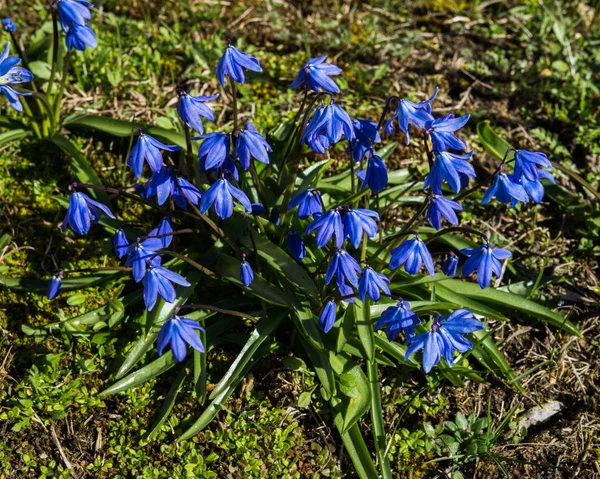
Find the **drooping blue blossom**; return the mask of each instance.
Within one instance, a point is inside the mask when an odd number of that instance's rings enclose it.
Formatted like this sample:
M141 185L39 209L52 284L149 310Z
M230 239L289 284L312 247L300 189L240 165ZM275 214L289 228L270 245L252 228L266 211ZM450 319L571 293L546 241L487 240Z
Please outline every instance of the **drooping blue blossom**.
M53 299L57 296L61 289L62 285L62 274L60 272L52 276L48 286L46 295L49 300Z
M317 153L323 154L330 144L334 144L340 141L343 135L348 140L354 139L354 132L351 119L347 112L338 105L332 102L328 106L318 106L310 122L307 126L302 141ZM323 141L323 135L327 141Z
M246 256L244 253L242 256L242 260L240 268L240 280L245 286L249 286L254 280L254 274L251 266L247 260L246 262Z
M16 24L14 22L11 18L4 18L2 21L2 27L5 32L12 33L16 32L17 28Z
M454 350L462 353L472 349L473 344L461 335L483 329L484 325L473 317L472 313L465 309L460 309L455 311L447 317L442 317L438 320L434 320L430 331L418 335L408 339L407 343L408 347L405 354L405 360L408 360L412 354L423 348L423 368L425 373L429 373L434 366L439 363L442 356L451 368L454 361Z
M320 192L312 187L299 193L293 198L292 198L288 204L288 209L292 209L298 206L298 217L301 219L305 219L312 215L322 214L323 208L320 197Z
M235 163L231 154L227 153L225 159L221 165L208 169L205 168L205 161L206 157L199 158L198 166L200 174L205 175L209 177L219 177L224 174L227 179L231 181L239 182L240 179L238 169Z
M300 234L292 227L287 234L287 242L288 250L293 258L301 262L306 255L306 250L305 245Z
M340 249L345 239L341 215L339 209L335 208L321 215L310 223L306 230L305 235L310 234L313 230L317 229L316 239L318 248L321 248L327 244L334 235L335 237L335 246Z
M153 309L159 296L168 303L173 303L176 298L176 291L172 283L187 287L191 284L182 276L168 269L161 266L161 258L157 256L148 262L146 273L142 282L144 288L143 297L146 307L149 311Z
M367 295L374 301L379 301L382 292L387 295L390 295L389 285L390 281L384 274L376 272L369 265L365 265L359 281L358 288L359 298L364 302Z
M340 91L336 83L329 77L339 75L343 71L338 67L329 63L325 63L327 56L321 56L308 61L305 66L300 69L297 76L289 88L295 89L302 85L306 84L308 90L312 90L318 92L322 89L327 92L334 93L339 93Z
M442 270L445 275L453 278L456 274L459 260L457 256L454 252L450 252L449 256L444 262L442 266Z
M172 242L173 238L173 229L171 217L167 216L168 217L163 218L157 228L155 228L148 233L148 236L162 236L158 238L162 244L162 248L165 249L169 247Z
M420 319L414 312L410 310L410 302L401 300L395 305L388 307L382 314L380 318L376 323L374 328L376 331L384 327L386 328L386 335L389 341L393 341L397 339L402 329L408 339L414 335L415 326L421 323Z
M69 52L73 49L84 52L87 47L93 48L97 48L97 40L94 31L87 25L72 24L68 29L66 36L66 45Z
M135 281L139 283L145 276L148 262L157 256L156 252L162 248L162 242L156 238L148 238L143 241L137 241L129 245L127 252L127 258L125 262L125 266L132 267L132 274Z
M344 237L348 236L354 248L358 248L363 239L363 233L366 233L369 238L372 238L376 236L378 229L377 223L379 220L379 216L377 212L366 209L357 208L355 209L348 209L348 210L343 217Z
M252 209L251 214L255 216L260 216L265 217L266 211L264 207L261 203L252 203Z
M177 206L185 210L187 209L187 203L197 205L202 197L201 192L194 185L184 178L176 175L172 168L164 167L161 170L153 174L145 186L143 194L146 200L156 196L158 205L163 205L168 199L172 199Z
M427 270L432 277L435 274L433 260L425 244L417 234L413 239L403 241L401 245L391 250L391 257L389 265L390 271L403 265L406 272L413 275L418 273L424 263Z
M22 112L23 108L18 96L28 96L32 94L31 92L18 92L8 85L25 83L33 80L34 76L30 71L22 67L16 66L22 61L17 57L9 56L10 48L10 44L8 41L4 51L0 56L0 92L6 96L11 106L17 111Z
M351 150L354 161L359 162L367 152L371 150L375 144L381 142L381 138L375 122L368 120L360 120L356 119L352 122L354 133L354 137L349 148Z
M226 219L233 215L233 198L235 198L245 209L249 214L252 210L252 205L245 193L231 184L225 178L221 178L212 185L210 189L203 194L200 207L202 214L206 214L209 208L214 204L216 214L222 219Z
M127 253L128 245L129 247L129 242L127 238L123 229L119 228L113 236L112 240L114 249L116 256L120 259L124 257Z
M432 146L432 150L439 152L445 151L447 149L462 150L466 149L466 144L453 133L462 127L468 122L470 115L464 115L455 119L454 113L447 116L426 122L424 127L431 140Z
M217 69L217 77L220 84L225 88L225 76L229 76L233 81L244 84L245 80L244 69L250 70L256 72L263 72L258 59L238 50L234 47L229 45L220 60Z
M367 186L375 193L382 191L388 185L388 171L385 162L377 155L372 155L368 160L366 170L360 171L356 173L357 176L362 183L363 190Z
M173 355L178 362L182 362L185 358L187 354L187 345L202 353L205 353L205 348L197 334L196 330L204 331L204 329L195 321L185 317L173 315L162 327L158 335L157 342L158 355L162 356L164 349L169 345Z
M502 273L502 266L500 261L510 258L513 254L509 251L501 248L494 248L488 243L475 248L466 248L461 250L461 253L469 257L464 264L462 268L462 276L465 277L477 270L477 278L481 289L486 288L490 283L493 273L498 279Z
M336 285L338 290L341 297L347 297L343 301L350 303L355 303L355 294L354 290L351 285L347 284L344 278L340 278L339 275L336 280Z
M330 283L334 276L337 278L338 284L346 281L356 288L358 285L358 275L361 271L359 263L345 250L341 249L337 249L333 254L326 273L326 285Z
M205 139L199 149L198 157L201 161L204 169L207 170L220 167L229 155L230 147L230 134L223 132L214 132L212 133L198 136L193 138L194 140L201 139Z
M202 120L203 117L210 121L214 121L214 116L210 107L205 104L206 102L214 100L218 98L220 94L216 94L211 96L193 96L182 90L178 90L179 96L179 100L177 110L179 116L188 129L194 128L198 133L203 134L204 130Z
M144 133L140 130L138 139L128 158L128 164L132 169L136 178L141 178L144 162L147 162L152 171L156 173L162 169L163 161L161 150L171 151L180 151L181 147L174 145L167 145Z
M194 205L198 205L202 197L202 194L197 187L181 176L174 176L174 186L172 196L173 201L176 205L184 210L187 210L187 203Z
M537 180L530 181L523 175L520 179L518 183L523 187L527 194L530 199L535 203L540 203L544 197L545 191L544 186L540 180L543 179L547 179L551 184L556 184L555 180L552 174L544 170L539 169L538 173L539 177ZM513 206L516 204L518 200L514 199L512 205ZM515 177L513 176L513 182Z
M513 175L508 175L505 173L501 172L496 175L491 186L485 193L481 203L486 204L495 196L502 203L512 203L510 207L514 207L518 201L526 203L530 200L524 188L521 184L513 182Z
M403 131L406 137L406 145L410 143L409 124L412 124L420 128L424 128L426 123L434 119L431 113L432 109L430 103L434 100L440 88L436 87L434 94L427 100L418 103L403 99L399 99L396 111L392 117L385 124L385 128L389 135L393 135L394 131L394 121L396 121L401 131Z
M426 215L426 219L436 230L440 230L441 226L441 217L445 218L451 225L458 225L459 221L456 215L455 210L459 211L463 210L462 206L457 202L444 198L443 196L433 194L430 198L429 204Z
M69 206L62 224L62 232L65 233L68 226L75 232L80 235L87 234L92 224L96 224L100 219L102 212L112 219L116 219L108 207L92 199L82 192L76 192L71 194L69 202Z
M269 153L273 151L271 147L266 141L262 135L257 131L250 121L246 121L246 130L242 130L236 139L235 148L235 157L246 171L250 166L250 161L251 157L265 164L269 164Z
M334 324L336 319L336 305L335 298L332 297L329 301L327 301L322 310L320 316L319 325L322 331L326 333L330 331Z
M529 181L533 181L537 180L542 168L552 169L552 164L548 159L547 155L541 152L533 152L525 150L516 150L514 159L515 163L514 174L516 178L521 178L522 175Z
M435 159L431 168L430 172L427 176L424 183L424 189L429 187L435 194L442 195L442 186L443 180L446 180L451 189L458 194L464 185L461 177L475 178L476 174L472 165L467 160L473 156L473 151L466 154L455 154L443 151L441 151L435 154Z
M91 13L89 9L93 4L85 0L58 0L57 4L59 20L63 31L66 33L69 27L73 25L78 25L82 26L86 24L87 21L91 19Z

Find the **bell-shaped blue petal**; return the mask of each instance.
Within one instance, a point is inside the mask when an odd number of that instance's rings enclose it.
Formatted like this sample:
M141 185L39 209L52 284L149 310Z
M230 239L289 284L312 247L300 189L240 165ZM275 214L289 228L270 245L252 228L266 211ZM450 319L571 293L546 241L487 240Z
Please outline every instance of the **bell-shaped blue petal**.
M338 105L333 102L326 106L317 107L313 116L304 133L302 142L318 153L323 154L329 145L337 143L344 137L348 140L354 139L354 132L351 119L347 112ZM323 138L326 138L326 142Z
M172 316L162 327L157 338L157 343L158 355L161 356L166 347L170 346L172 352L177 361L181 362L185 359L187 352L187 345L202 353L206 351L195 330L205 331L196 321L187 318L178 316Z
M306 249L302 238L298 232L292 228L288 231L287 236L287 242L288 250L293 258L301 262L306 255Z
M339 75L343 71L338 67L329 63L325 63L326 56L322 56L308 61L305 66L301 68L295 80L290 84L290 88L295 89L302 85L306 84L307 89L317 92L321 90L332 93L339 93L340 91L336 83L329 77Z
M517 183L522 186L530 199L535 203L540 203L544 197L545 191L544 186L541 181L541 179L547 179L552 184L556 184L555 180L552 174L544 170L538 170L539 179L530 181L524 175L520 177L519 181ZM514 182L515 175L511 175L511 180ZM514 199L512 206L514 206L518 200Z
M168 248L172 242L173 238L173 230L171 216L166 216L168 217L163 218L157 228L155 228L149 232L147 236L151 237L158 236L161 243L163 249Z
M435 158L430 172L426 178L424 184L424 189L429 187L435 194L442 195L442 183L444 179L453 191L458 194L465 185L460 177L476 178L476 174L472 165L466 160L472 158L473 152L462 155L450 153L443 151L435 154Z
M240 270L240 280L245 286L249 286L254 280L254 274L251 266L248 261L244 257L241 263Z
M443 152L449 148L456 150L462 150L466 149L466 144L453 133L463 127L468 121L471 115L465 115L455 119L454 113L444 117L433 120L427 121L424 126L425 130L429 134L432 144L432 150L439 152Z
M250 70L256 72L261 72L263 71L258 60L256 58L238 50L234 47L229 45L220 60L217 69L217 76L218 80L223 87L225 87L225 76L229 76L233 81L244 84L245 80L244 69Z
M341 249L337 249L333 254L326 273L326 284L328 285L334 277L337 277L338 284L346 282L346 281L355 288L358 286L358 275L361 271L360 265L358 263L346 250Z
M128 160L128 164L132 169L137 179L141 176L144 162L147 162L149 166L154 173L158 172L162 169L163 161L161 150L172 151L176 151L181 150L181 147L174 145L166 145L147 134L140 132L139 138L131 152Z
M4 18L2 21L2 28L5 32L12 33L16 32L17 28L16 24L14 22L11 18Z
M349 148L352 154L354 161L359 162L367 152L371 151L376 143L381 143L381 138L379 132L377 129L377 123L369 120L360 120L356 119L352 122L354 133L354 137Z
M527 193L521 184L512 181L512 175L510 176L502 172L500 172L495 178L490 188L486 192L482 200L482 204L487 204L492 198L494 195L501 203L512 203L513 208L518 201L526 203L530 200Z
M58 273L53 275L49 283L46 296L50 300L54 299L57 296L61 289L62 283L62 273Z
M244 169L247 170L250 166L250 159L253 158L265 164L269 164L269 153L273 151L271 147L266 141L262 135L258 133L250 121L246 121L246 130L242 130L236 139L235 152L236 157Z
M456 275L459 260L454 252L450 252L449 256L444 262L442 266L442 271L446 276L453 277Z
M312 215L323 213L323 209L319 191L315 189L311 188L298 193L294 198L292 198L288 204L288 209L292 209L298 206L298 217L301 219L305 219Z
M113 219L116 219L108 207L90 198L85 194L80 192L76 192L71 195L69 202L69 206L62 224L62 231L65 232L68 226L79 235L87 234L91 226L99 221L102 212Z
M136 242L129 245L127 252L127 258L125 262L125 266L132 267L132 274L135 282L139 282L145 277L148 262L156 258L157 254L156 252L162 248L162 243L159 239L153 238L149 238L141 242Z
M372 238L377 235L378 228L377 223L379 220L379 216L377 212L366 209L356 208L358 209L349 209L343 217L344 235L348 237L354 248L358 248L363 238L363 233L367 233L367 237Z
M310 234L313 230L317 229L316 239L318 248L321 248L327 244L333 236L335 239L335 245L337 248L341 248L345 237L344 235L341 215L339 209L336 208L329 211L315 219L310 223L306 230L305 235Z
M147 309L152 311L159 295L166 303L173 303L176 298L176 291L172 283L187 287L191 284L180 275L161 266L160 265L160 258L157 257L148 263L147 270L142 282L144 289L143 298Z
M375 325L374 329L378 330L384 327L386 328L386 335L389 341L393 341L398 338L400 331L404 331L407 338L414 336L414 332L415 326L421 323L420 319L414 312L410 310L410 302L401 300L394 306L388 307L382 314L380 318Z
M123 229L118 229L113 236L113 239L112 239L114 250L118 258L120 259L126 255L129 244L128 240Z
M494 248L488 243L473 249L467 248L461 250L461 253L469 257L464 264L462 268L462 276L465 277L477 270L477 278L481 289L486 288L490 283L493 273L498 279L502 274L502 266L500 261L510 258L512 255L511 251L499 248Z
M434 100L440 88L436 87L434 94L427 100L418 103L403 99L399 99L396 111L392 117L386 122L385 127L386 131L392 136L394 132L394 122L396 122L401 131L403 131L406 137L406 145L410 143L409 123L423 129L426 123L433 120L432 111L430 103Z
M193 96L182 90L179 90L179 100L177 110L179 116L188 129L194 128L198 133L203 134L204 130L202 120L203 117L210 121L214 121L214 116L210 107L205 104L206 102L214 100L218 98L220 94L216 94L211 96Z
M209 190L203 194L200 207L202 214L206 214L209 208L214 204L216 214L222 219L228 219L233 213L233 197L245 208L247 212L252 212L252 204L244 192L230 184L226 179L221 178L212 185Z
M391 257L389 267L391 271L403 265L406 272L413 275L418 273L424 263L427 270L432 277L435 274L433 260L424 242L417 236L417 235L412 239L408 240L404 240L400 246L391 250Z
M547 155L541 152L533 152L525 150L516 150L514 158L515 164L514 174L517 179L523 176L530 181L538 180L540 168L552 169L552 164L548 159Z
M194 140L199 139L204 139L198 153L198 157L201 161L204 169L209 170L220 167L222 166L229 154L230 148L230 134L223 132L215 132L209 134L203 135L193 138Z
M199 189L183 177L176 176L174 182L174 190L172 196L172 198L176 205L185 210L187 210L187 203L197 206L201 199L202 195Z
M430 200L426 215L426 219L436 230L440 230L441 226L441 217L445 218L451 225L458 225L458 219L456 215L455 210L459 211L463 210L462 206L457 202L444 198L443 196L434 194L430 198Z
M385 162L378 155L374 155L369 157L366 170L357 172L357 176L362 183L363 188L368 187L375 193L382 191L388 185L388 171Z
M89 25L82 25L72 24L68 29L66 36L66 45L69 52L73 49L84 52L87 47L96 48L97 44L96 35Z
M334 298L330 298L332 299L326 303L323 308L320 315L319 325L322 331L326 333L330 331L334 324L336 319L336 303Z
M73 25L78 25L82 26L86 24L87 21L91 19L91 13L89 9L93 4L85 0L58 0L57 4L59 20L63 31L66 32L69 27Z
M390 295L389 285L390 281L384 274L374 271L369 265L365 265L359 281L358 288L359 298L364 302L367 295L374 301L379 301L382 292L387 295Z

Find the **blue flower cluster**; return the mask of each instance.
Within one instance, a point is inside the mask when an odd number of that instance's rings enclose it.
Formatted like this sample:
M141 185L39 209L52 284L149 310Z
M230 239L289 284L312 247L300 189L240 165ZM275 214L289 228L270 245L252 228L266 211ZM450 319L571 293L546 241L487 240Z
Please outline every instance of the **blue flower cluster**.
M66 34L66 45L69 52L73 49L83 51L88 47L93 48L97 47L97 42L95 34L91 28L87 23L91 18L90 8L93 4L85 0L58 0L56 4L58 11L58 15L61 27Z

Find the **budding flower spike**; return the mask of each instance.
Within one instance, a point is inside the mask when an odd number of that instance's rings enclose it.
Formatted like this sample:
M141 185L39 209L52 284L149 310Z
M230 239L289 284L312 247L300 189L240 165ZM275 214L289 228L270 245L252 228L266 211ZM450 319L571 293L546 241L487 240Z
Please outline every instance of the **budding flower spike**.
M335 322L336 318L336 304L335 299L333 296L324 306L322 310L320 315L319 326L323 332L328 333L332 328Z
M356 175L362 183L363 190L366 187L370 188L372 192L377 193L383 190L388 185L388 171L385 162L377 155L372 155L368 160L367 165L367 169L356 173Z
M343 227L342 220L339 208L334 208L315 219L310 223L306 230L305 235L309 234L316 229L318 230L316 236L317 245L320 249L325 246L333 236L335 238L335 244L336 248L341 248L345 237Z
M182 362L185 358L187 354L187 344L201 353L205 353L205 348L197 334L196 330L204 331L204 329L195 321L185 317L173 315L162 327L158 335L157 340L158 355L162 356L164 349L169 345L173 355L178 362Z
M156 252L162 248L162 243L160 239L152 238L148 238L142 242L138 241L129 245L127 252L128 256L125 262L125 266L132 267L132 272L134 280L139 283L145 277L148 262L158 255Z
M468 122L470 115L465 115L455 119L454 113L444 117L428 121L424 126L426 134L428 134L432 143L432 149L441 152L447 149L462 150L466 149L466 144L453 133L462 127Z
M235 150L236 159L237 159L246 171L250 166L250 161L251 157L264 164L269 164L269 153L273 151L271 147L266 141L262 135L256 130L250 121L246 121L246 130L242 130L236 139Z
M446 276L453 277L456 275L459 260L454 252L450 252L449 256L445 261L442 266L442 271Z
M540 173L544 171L539 168L552 169L552 165L545 154L540 152L533 152L525 150L515 150L515 157L514 155L515 165L514 172L515 178L520 178L523 176L530 181L535 181L540 177Z
M351 142L349 149L352 153L354 161L359 162L367 152L371 151L375 143L381 143L381 138L377 127L377 123L369 120L359 120L355 119L352 123L354 133L354 137Z
M306 249L302 238L299 233L292 228L288 231L287 236L287 242L288 250L294 259L301 262L306 255Z
M56 2L58 9L59 21L64 32L67 32L68 28L74 25L79 25L81 26L85 25L87 21L91 19L91 13L89 9L93 4L85 0L59 0Z
M2 21L2 28L5 32L9 33L13 33L16 32L17 28L16 24L14 22L11 18L4 18Z
M463 353L473 348L473 344L461 335L471 333L478 330L484 329L484 325L475 319L472 313L465 309L459 309L450 314L447 318L444 316L439 319L435 318L429 332L422 333L407 340L408 347L405 354L405 360L408 360L412 354L423 348L423 368L425 373L429 373L433 367L439 363L442 356L451 368L454 361L454 350Z
M223 132L214 132L212 133L192 138L194 139L192 140L205 139L199 149L198 156L202 163L204 169L208 170L222 166L229 154L230 148L230 134Z
M321 89L327 92L334 93L338 93L341 91L335 82L329 76L336 76L342 73L342 69L330 63L325 63L327 56L321 56L310 60L300 69L296 78L289 87L292 89L298 88L299 86L306 85L307 89L317 92Z
M405 334L407 339L414 336L414 332L415 326L421 323L420 319L414 312L410 310L410 302L401 300L394 306L390 306L384 311L374 327L376 331L385 327L386 329L386 335L389 341L395 341L399 336L401 329Z
M444 198L443 196L433 194L429 200L429 204L426 215L426 219L436 230L440 230L441 226L441 217L445 218L451 225L458 225L459 221L456 215L455 210L459 211L463 210L462 206L457 202Z
M61 289L62 285L62 273L58 273L53 275L48 286L46 295L49 300L53 299L57 296Z
M403 265L406 272L413 275L418 273L424 263L428 272L432 277L435 273L434 266L432 258L424 242L417 235L412 239L408 240L404 240L400 246L391 250L391 257L389 265L390 271Z
M9 56L10 48L10 43L7 42L4 52L0 56L0 92L6 96L12 108L19 112L24 111L19 96L28 96L32 94L31 92L24 93L15 90L8 85L30 82L34 79L33 74L28 70L22 67L16 66L22 61L17 57Z
M233 197L245 208L246 212L252 212L252 205L245 193L231 184L226 179L221 178L212 185L209 190L204 193L202 198L200 207L202 214L206 214L209 208L214 204L216 214L222 219L226 219L233 215Z
M254 274L251 266L246 260L246 256L244 253L242 256L242 261L240 267L240 280L247 288L254 280Z
M102 212L112 219L116 219L108 207L90 198L85 194L80 192L76 192L71 194L69 202L69 206L62 224L61 232L65 233L68 226L76 233L82 235L88 233L92 224L98 223Z
M377 223L380 219L377 212L366 209L355 208L357 209L348 209L343 218L344 232L344 236L347 236L355 249L359 247L363 237L363 233L366 233L369 238L373 238L377 235L378 229Z
M208 102L216 99L221 95L217 94L210 96L193 96L182 90L178 90L179 98L177 109L178 114L180 118L186 126L186 127L195 129L198 133L203 134L204 130L202 120L203 117L210 121L214 121L214 116L210 107L204 104Z
M325 281L328 286L335 275L336 275L338 283L343 283L347 280L353 287L358 287L358 279L357 275L361 272L360 264L345 250L341 249L337 249L333 254L332 258L327 270Z
M518 201L525 203L529 202L529 198L527 193L522 185L514 182L514 176L501 172L496 175L492 184L483 197L481 204L485 205L495 196L502 203L512 203L510 207L514 207Z
M494 248L488 243L473 249L467 248L461 250L461 253L469 257L462 267L462 277L470 276L476 269L478 282L481 288L484 289L489 285L493 274L498 278L502 275L502 266L500 262L509 258L513 255L510 251L500 248Z
M119 259L123 258L127 253L129 243L123 229L118 229L113 236L113 246L116 254Z
M143 298L147 309L152 310L156 304L159 294L162 299L168 303L173 303L176 299L176 292L173 283L186 287L190 286L190 283L180 275L161 266L161 258L157 256L147 262L147 270L142 282L144 289Z
M386 295L390 295L389 285L390 281L384 274L374 271L369 265L365 265L359 281L358 288L359 298L364 302L367 295L374 301L379 301L381 295L380 291Z
M261 72L263 71L258 60L256 58L238 50L230 44L226 49L218 64L217 71L217 78L222 87L225 88L225 76L229 76L235 82L243 84L245 81L244 69L250 70L256 72Z
M97 47L97 43L96 36L92 29L87 25L82 25L72 24L68 29L66 36L66 45L69 52L73 49L80 51L85 51L86 47L95 48Z
M144 133L140 129L138 140L132 150L128 159L128 164L133 170L134 174L138 179L142 175L142 171L145 160L154 173L158 172L162 169L163 161L161 150L171 151L180 151L181 147L174 145L166 145L149 135Z
M385 128L389 135L393 135L394 131L394 120L400 129L406 136L406 145L410 144L409 124L412 124L420 128L424 128L426 123L434 119L431 113L432 109L430 104L438 94L439 88L436 87L434 94L427 100L418 103L403 99L399 99L396 111L390 119L385 124Z
M451 189L458 194L464 185L460 177L476 178L476 174L473 167L467 160L473 156L473 151L466 154L454 154L443 151L434 153L435 159L431 168L430 172L427 176L424 183L424 189L430 188L435 194L442 195L442 184L445 179Z
M312 215L317 215L323 213L323 208L320 197L320 193L317 189L310 188L299 193L293 198L292 198L288 204L288 208L291 209L298 207L298 217L301 219L305 219Z

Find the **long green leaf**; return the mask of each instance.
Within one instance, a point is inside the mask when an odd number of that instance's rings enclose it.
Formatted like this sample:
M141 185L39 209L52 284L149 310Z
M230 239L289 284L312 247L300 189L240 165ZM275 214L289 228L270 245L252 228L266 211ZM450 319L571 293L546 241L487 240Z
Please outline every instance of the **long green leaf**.
M502 375L514 384L517 389L522 392L523 388L518 380L510 365L503 354L499 349L488 331L480 330L471 334L478 340L472 351L472 355L485 367L497 375L499 370ZM484 352L487 354L482 354Z
M69 290L86 288L105 284L113 281L126 273L122 271L102 271L100 272L90 273L79 276L68 276L63 279L61 290L65 291ZM0 285L16 291L35 291L37 292L46 291L49 281L37 278L16 278L0 276Z
M385 452L387 442L385 432L380 390L380 385L377 366L375 362L367 361L367 368L369 383L371 394L371 416L373 433L377 456L379 460L379 465L382 475L382 479L391 479L392 475L389 461Z
M32 131L27 129L14 129L0 134L0 147L11 142L22 139L32 134Z
M374 330L371 321L369 299L365 297L365 304L360 303L350 304L348 308L352 308L356 311L355 315L356 317L357 333L359 338L367 360L372 362L373 360L375 352L374 337Z

